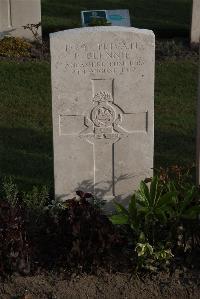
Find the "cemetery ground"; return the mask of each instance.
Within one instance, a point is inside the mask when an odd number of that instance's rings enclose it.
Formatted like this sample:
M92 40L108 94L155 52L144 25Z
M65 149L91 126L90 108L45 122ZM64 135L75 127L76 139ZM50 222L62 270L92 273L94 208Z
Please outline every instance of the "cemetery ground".
M7 230L7 247L3 248L0 233L0 271L4 274L0 283L0 298L42 299L67 298L199 298L200 289L199 280L199 251L194 250L190 255L191 238L184 243L183 238L187 235L182 232L183 227L174 220L162 229L156 231L158 238L168 230L174 234L174 243L178 242L180 247L172 246L177 255L171 260L170 251L162 252L165 256L158 264L154 263L147 244L147 254L145 262L137 259L135 248L126 240L130 233L129 228L124 235L124 228L113 226L94 206L87 203L88 195L79 193L81 198L80 205L73 200L64 209L52 202L53 198L53 161L50 62L47 48L44 57L34 50L35 57L0 57L0 141L0 155L1 179L5 183L1 184L0 223L3 222ZM195 161L197 86L198 74L198 54L196 50L191 50L187 41L190 1L157 1L147 1L135 0L136 9L131 6L130 1L118 1L121 8L129 8L131 12L136 10L136 26L144 22L144 27L154 29L160 37L157 41L156 51L155 114L155 169L176 165L192 167ZM88 1L73 1L55 0L51 1L43 0L44 32L50 32L59 29L76 27L80 25L77 12L88 7ZM176 185L181 194L193 194L194 168L192 168L192 179L185 170L173 167ZM93 1L94 8L116 8L114 1ZM187 232L193 232L199 247L199 231L192 219ZM169 180L162 171L159 176L159 189L163 183L163 178ZM170 34L179 36L169 40ZM13 177L12 182L4 177ZM25 238L24 225L28 233ZM10 244L15 244L14 252L11 252L13 248ZM74 236L79 240L74 243ZM186 244L186 254L183 249ZM23 208L18 209L19 203ZM69 18L65 19L66 12ZM120 212L123 217L123 208ZM188 205L185 212L189 211ZM177 17L176 11L180 12Z
M51 109L50 64L49 59L21 58L4 58L0 61L0 73L1 79L0 83L1 137L1 169L2 177L12 176L20 191L27 191L33 200L29 207L33 213L32 217L35 217L35 206L46 198L45 189L41 192L35 189L30 194L33 184L39 188L46 185L52 200L53 173L52 164L53 160L52 147L52 130ZM199 298L199 283L198 258L194 256L196 262L193 270L188 267L188 262L182 266L173 265L170 271L162 270L151 273L142 271L137 278L134 273L134 267L127 266L126 258L114 255L114 259L121 261L113 263L113 256L108 262L110 269L105 267L105 260L102 265L89 270L85 269L77 268L73 271L60 265L56 269L43 270L45 262L41 263L40 269L32 270L28 277L15 274L7 283L0 284L0 298L22 298L26 295L32 298L105 298L146 298L150 296L154 298L168 297L177 298ZM175 41L171 40L160 41L157 45L155 95L155 168L161 167L165 168L170 165L192 166L195 161L196 94L198 71L198 56L196 50L190 50L187 44L184 40ZM58 250L60 244L55 245L57 241L52 237L50 244ZM9 187L14 201L15 197L14 185Z
M29 190L32 185L43 185L52 186L53 178L52 160L53 156L52 151L52 131L50 65L49 61L29 59L23 61L17 58L15 59L5 59L1 60L1 64L0 73L1 73L0 90L1 101L0 105L1 111L1 138L5 141L1 145L1 154L2 176L13 176L17 183L22 187ZM195 135L197 90L198 68L198 56L195 50L191 51L182 42L166 41L158 43L157 52L155 92L155 168L164 167L171 165L192 165L195 161ZM21 161L24 161L25 169Z

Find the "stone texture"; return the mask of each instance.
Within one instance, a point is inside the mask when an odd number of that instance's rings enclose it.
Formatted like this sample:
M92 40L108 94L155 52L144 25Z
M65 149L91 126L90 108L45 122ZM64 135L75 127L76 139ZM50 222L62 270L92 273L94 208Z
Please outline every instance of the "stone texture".
M54 173L55 179L55 192L57 197L65 199L70 197L72 193L78 189L93 193L97 196L109 201L115 197L122 200L135 190L141 180L152 175L154 134L154 85L155 43L153 31L141 30L135 28L108 26L110 27L92 27L62 31L50 35L51 47L53 114Z
M191 31L191 44L198 44L200 39L200 0L193 0L192 18Z
M21 37L32 40L34 35L28 30L22 27L28 24L38 24L41 20L41 5L40 0L0 0L0 36L9 35L19 37ZM41 37L41 26L38 31L38 32Z

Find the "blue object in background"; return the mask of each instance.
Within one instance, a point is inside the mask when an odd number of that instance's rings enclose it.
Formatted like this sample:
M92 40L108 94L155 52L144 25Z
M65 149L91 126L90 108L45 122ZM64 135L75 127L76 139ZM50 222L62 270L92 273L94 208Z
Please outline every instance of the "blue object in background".
M120 21L120 20L124 19L124 17L120 15L116 14L114 15L109 15L109 19L112 20Z
M91 21L92 21L92 18L98 18L107 19L106 15L106 11L104 10L98 10L96 11L82 11L82 25L84 26L88 26Z
M97 10L91 11L93 10L87 11L81 11L82 26L84 27L89 25L92 20L92 18L106 19L110 24L111 22L111 26L121 26L130 27L131 25L129 11L128 9L119 9L115 10Z

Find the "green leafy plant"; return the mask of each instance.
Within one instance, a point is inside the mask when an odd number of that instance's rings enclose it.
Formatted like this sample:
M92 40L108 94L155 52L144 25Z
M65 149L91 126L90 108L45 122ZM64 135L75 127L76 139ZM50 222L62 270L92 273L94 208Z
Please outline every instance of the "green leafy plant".
M197 218L200 213L200 204L198 200L197 200L199 193L199 191L197 187L195 186L191 186L191 188L187 190L185 190L184 195L185 196L180 196L180 198L177 197L175 203L175 217L177 222L181 221L185 219L192 220L197 219Z
M191 185L188 189L182 188L175 198L175 203L173 212L172 217L172 223L170 231L172 236L173 242L177 247L185 252L194 249L198 247L200 248L200 236L199 231L200 227L200 223L199 219L200 211L199 189L195 186ZM176 188L173 186L174 190Z
M185 253L189 249L191 250L200 247L200 237L199 233L200 225L199 217L200 213L200 189L193 182L193 166L189 167L186 167L174 165L166 169L162 169L157 170L160 182L161 183L165 191L173 191L177 193L173 200L174 201L173 212L171 216L171 223L169 229L170 237L174 246L182 249Z
M160 244L157 244L157 246L153 246L145 240L145 236L142 232L139 238L139 242L136 244L135 249L138 258L137 261L137 269L144 269L152 271L157 271L160 266L165 266L169 265L171 259L174 257L172 253L170 248L165 247Z
M157 221L166 222L168 216L171 215L172 211L173 200L177 193L173 190L165 193L163 191L163 187L159 184L159 180L157 176L154 176L151 182L150 187L144 182L142 181L140 185L140 188L135 194L136 201L138 205L138 209L140 214L144 216L145 224L149 225L151 224L155 224Z
M138 259L137 264L138 268L155 269L159 266L167 265L179 248L188 248L188 242L193 234L196 238L199 225L199 221L198 217L200 212L199 197L199 189L188 181L189 172L182 175L182 169L175 167L171 169L173 173L173 179L170 177L169 172L160 174L141 182L139 190L135 192L131 199L127 208L115 201L115 205L117 213L110 217L113 224L120 225L124 225L130 232L129 239L136 251ZM189 222L193 221L191 226ZM196 228L194 232L194 227Z
M152 242L154 242L155 232L156 226L158 222L162 223L166 223L168 217L172 214L173 199L176 194L175 190L163 194L163 187L159 185L159 181L157 176L155 176L150 184L150 188L143 180L140 184L140 188L132 197L129 203L128 210L120 204L115 202L116 209L118 214L111 216L111 221L115 224L128 224L133 231L139 235L141 231L144 231L145 233Z
M19 192L17 186L14 182L12 178L13 177L6 177L3 179L2 186L2 194L3 198L11 204L11 206L15 207L17 205L19 198Z
M25 206L31 211L36 211L38 214L43 213L43 209L48 205L49 201L49 191L47 187L46 186L42 186L41 188L34 186L32 190L32 191L22 193L22 202L24 202Z

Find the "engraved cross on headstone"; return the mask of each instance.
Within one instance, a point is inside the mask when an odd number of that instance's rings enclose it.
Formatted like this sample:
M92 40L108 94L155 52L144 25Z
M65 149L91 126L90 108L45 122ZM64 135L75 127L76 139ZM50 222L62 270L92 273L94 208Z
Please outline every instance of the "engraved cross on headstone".
M135 113L123 111L119 106L115 104L113 91L114 81L113 79L97 79L92 80L93 94L92 98L90 100L91 103L90 108L84 115L60 115L60 135L74 135L93 145L94 180L94 194L98 193L97 190L102 190L105 199L112 199L115 195L115 179L114 158L114 144L123 138L127 138L131 134L138 132L147 132L148 118L148 111ZM80 128L84 126L82 130ZM108 163L104 161L110 161Z

